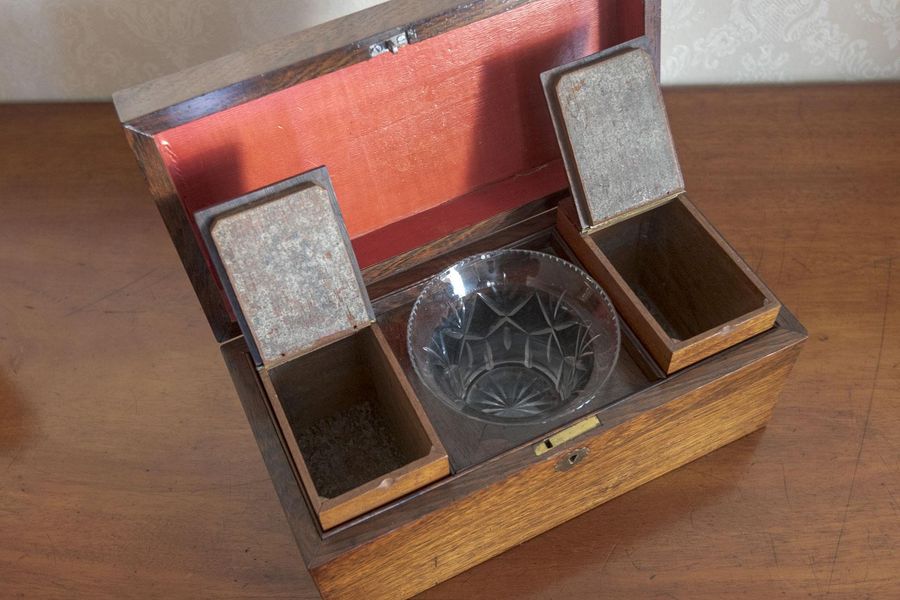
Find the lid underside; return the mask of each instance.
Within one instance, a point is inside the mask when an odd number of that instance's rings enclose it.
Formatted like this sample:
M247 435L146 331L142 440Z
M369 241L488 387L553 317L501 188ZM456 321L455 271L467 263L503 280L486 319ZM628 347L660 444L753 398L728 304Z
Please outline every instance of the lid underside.
M370 323L373 319L371 308L325 169L321 169L268 187L198 214L197 220L242 329L258 364L270 364L302 353Z
M582 227L589 228L606 222L684 190L684 185L652 59L639 44L628 43L541 74Z
M391 0L356 14L118 93L114 99L128 136L216 338L221 342L238 334L240 323L195 219L197 212L315 167L327 164L336 184L349 231L355 234L360 263L377 264L495 215L566 188L566 174L558 155L539 80L540 72L645 32L658 41L658 4L636 0L435 0ZM399 52L372 52L405 33L407 44L392 47Z

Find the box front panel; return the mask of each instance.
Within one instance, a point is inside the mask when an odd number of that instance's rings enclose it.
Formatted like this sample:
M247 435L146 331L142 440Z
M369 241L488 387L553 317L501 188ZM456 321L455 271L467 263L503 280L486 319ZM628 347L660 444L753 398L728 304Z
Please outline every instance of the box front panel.
M769 417L782 386L800 349L796 345L779 351L699 389L691 390L663 405L597 435L582 437L511 477L472 494L454 504L312 569L312 575L325 598L407 598L584 512L763 426Z

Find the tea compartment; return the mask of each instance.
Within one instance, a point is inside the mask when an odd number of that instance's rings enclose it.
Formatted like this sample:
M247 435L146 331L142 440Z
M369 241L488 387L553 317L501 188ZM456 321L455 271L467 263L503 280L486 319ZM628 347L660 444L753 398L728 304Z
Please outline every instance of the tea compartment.
M328 529L367 512L449 474L447 456L388 346L378 325L374 324L349 336L263 371L262 376L273 402L273 408L300 477L307 489L308 499L317 513L323 529Z

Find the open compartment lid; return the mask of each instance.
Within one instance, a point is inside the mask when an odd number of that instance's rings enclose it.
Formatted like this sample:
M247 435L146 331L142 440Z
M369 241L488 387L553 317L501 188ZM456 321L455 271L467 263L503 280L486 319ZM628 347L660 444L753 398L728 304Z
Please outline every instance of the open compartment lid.
M646 50L646 40L635 40L544 72L541 77L580 221L585 229L612 222L637 210L645 209L685 188L652 59Z
M236 317L257 365L273 365L346 335L374 321L372 310L326 169L322 167L196 213L195 218Z
M391 0L327 23L118 92L113 98L126 135L217 340L224 341L242 332L197 225L196 213L326 164L360 265L385 265L383 270L373 269L370 279L385 276L423 245L501 213L565 191L568 182L540 81L541 72L646 33L658 49L660 0Z

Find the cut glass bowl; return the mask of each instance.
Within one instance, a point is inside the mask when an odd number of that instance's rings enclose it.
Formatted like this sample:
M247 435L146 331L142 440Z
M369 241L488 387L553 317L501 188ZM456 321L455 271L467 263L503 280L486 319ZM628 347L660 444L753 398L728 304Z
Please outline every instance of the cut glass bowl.
M415 371L426 387L451 408L474 419L500 424L530 424L546 421L581 408L595 398L615 367L620 347L620 329L616 314L605 292L581 269L553 255L532 251L509 249L476 255L458 262L432 278L423 289L411 311L407 333L408 351Z

